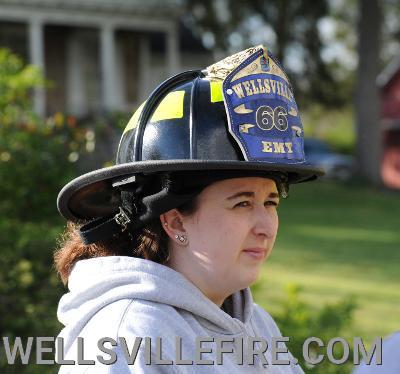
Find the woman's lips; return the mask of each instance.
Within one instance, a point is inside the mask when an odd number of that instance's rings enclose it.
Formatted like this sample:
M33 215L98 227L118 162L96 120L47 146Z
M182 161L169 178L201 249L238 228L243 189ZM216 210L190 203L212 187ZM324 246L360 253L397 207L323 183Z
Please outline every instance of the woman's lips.
M255 259L261 260L262 258L263 260L266 254L266 250L263 248L246 248L248 249L244 249L243 252Z

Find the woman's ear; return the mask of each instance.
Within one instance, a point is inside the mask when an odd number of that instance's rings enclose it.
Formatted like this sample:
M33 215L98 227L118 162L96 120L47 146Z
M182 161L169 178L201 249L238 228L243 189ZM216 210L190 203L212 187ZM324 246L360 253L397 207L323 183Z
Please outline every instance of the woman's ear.
M184 220L182 214L176 209L172 209L159 216L163 228L171 240L182 245L186 245L188 242L187 234L184 225Z

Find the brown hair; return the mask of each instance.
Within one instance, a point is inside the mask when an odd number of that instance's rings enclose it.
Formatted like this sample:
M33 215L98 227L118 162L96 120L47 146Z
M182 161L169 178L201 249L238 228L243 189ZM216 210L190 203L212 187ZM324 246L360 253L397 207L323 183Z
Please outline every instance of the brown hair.
M169 259L169 249L168 245L169 239L162 226L159 218L156 218L144 227L134 232L125 232L106 240L92 244L87 245L83 243L79 233L80 225L76 224L72 222L68 222L65 230L60 238L58 248L54 254L54 261L56 270L60 276L63 283L66 284L69 276L74 265L77 261L96 257L115 256L128 256L146 259L163 264ZM176 209L185 215L191 215L197 210L197 199L195 198Z

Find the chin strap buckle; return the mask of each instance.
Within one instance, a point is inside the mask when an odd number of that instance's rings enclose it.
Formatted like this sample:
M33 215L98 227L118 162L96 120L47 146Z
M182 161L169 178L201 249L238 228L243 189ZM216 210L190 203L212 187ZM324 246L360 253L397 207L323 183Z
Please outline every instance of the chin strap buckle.
M131 221L129 217L121 207L119 207L120 211L115 215L114 219L116 223L122 227L122 232L124 232L127 228L127 226Z

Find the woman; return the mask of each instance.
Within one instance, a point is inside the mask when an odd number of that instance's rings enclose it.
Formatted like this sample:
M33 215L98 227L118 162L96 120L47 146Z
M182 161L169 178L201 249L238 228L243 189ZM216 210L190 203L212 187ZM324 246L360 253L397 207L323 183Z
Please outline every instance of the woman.
M58 318L66 326L59 335L58 362L63 364L59 372L112 373L176 373L241 372L302 373L301 369L285 347L278 328L269 314L253 302L249 287L258 277L262 264L272 251L278 227L277 207L280 197L286 197L289 184L314 179L323 172L304 163L302 126L289 81L281 66L265 47L258 46L229 57L202 71L185 72L169 79L158 87L132 117L122 136L117 155L117 165L89 173L71 181L60 193L57 204L62 215L70 221L65 239L55 256L56 267L70 291L59 301Z

